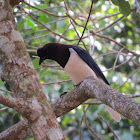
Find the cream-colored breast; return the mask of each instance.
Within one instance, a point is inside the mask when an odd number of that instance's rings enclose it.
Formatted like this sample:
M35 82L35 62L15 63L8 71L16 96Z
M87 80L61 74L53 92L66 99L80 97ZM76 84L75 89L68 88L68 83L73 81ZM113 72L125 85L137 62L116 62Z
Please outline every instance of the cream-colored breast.
M77 53L71 48L70 47L70 52L71 54L69 59L65 67L64 66L64 71L68 74L73 81L78 84L80 82L84 80L86 76L95 76L93 77L99 80L104 83L100 77L97 77L97 76L91 68L86 64L85 64L84 60L81 59L79 55L77 55ZM113 109L106 105L107 109L110 114L115 120L119 122L121 119L121 118L120 114Z
M82 60L78 54L71 48L70 47L70 52L71 54L69 59L67 63L64 68L64 70L70 77L74 82L78 84L80 82L84 80L86 76L94 76L97 80L97 76L91 68L86 64L84 60Z

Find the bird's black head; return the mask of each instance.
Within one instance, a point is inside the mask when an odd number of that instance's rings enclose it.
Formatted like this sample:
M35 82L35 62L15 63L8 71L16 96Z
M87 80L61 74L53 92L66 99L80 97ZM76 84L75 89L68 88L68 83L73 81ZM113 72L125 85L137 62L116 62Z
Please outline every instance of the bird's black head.
M56 55L58 50L58 48L56 44L57 43L49 43L45 45L37 50L37 54L40 58L39 62L39 66L45 59L50 59L55 60Z
M71 47L70 45L66 45L58 43L49 43L45 45L37 50L37 54L40 58L39 62L39 66L45 59L50 59L54 60L59 63L62 67L64 67L68 60L70 55L69 50L70 46Z

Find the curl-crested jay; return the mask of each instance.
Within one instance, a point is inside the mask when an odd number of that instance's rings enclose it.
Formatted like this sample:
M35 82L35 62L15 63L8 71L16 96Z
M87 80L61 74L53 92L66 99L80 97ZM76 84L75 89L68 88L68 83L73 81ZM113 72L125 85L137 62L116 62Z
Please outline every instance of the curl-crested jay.
M49 43L38 49L37 52L38 56L40 57L39 64L40 64L46 59L51 59L56 61L64 70L76 84L77 84L81 82L84 80L86 76L92 76L96 79L100 80L100 81L105 83L109 85L109 84L107 80L102 72L99 67L93 59L85 50L80 47L71 45L67 45L58 43ZM121 118L119 113L117 112L113 109L106 105L105 105L107 109L110 114L116 121L120 121Z

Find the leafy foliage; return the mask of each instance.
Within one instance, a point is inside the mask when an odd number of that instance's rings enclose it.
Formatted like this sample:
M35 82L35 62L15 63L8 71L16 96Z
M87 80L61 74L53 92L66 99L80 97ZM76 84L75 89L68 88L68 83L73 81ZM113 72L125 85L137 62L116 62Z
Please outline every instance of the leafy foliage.
M120 11L123 15L127 17L130 13L130 5L128 1L124 0L112 0L113 4L114 4L118 6Z
M137 9L137 14L140 18L140 0L135 0L135 5Z

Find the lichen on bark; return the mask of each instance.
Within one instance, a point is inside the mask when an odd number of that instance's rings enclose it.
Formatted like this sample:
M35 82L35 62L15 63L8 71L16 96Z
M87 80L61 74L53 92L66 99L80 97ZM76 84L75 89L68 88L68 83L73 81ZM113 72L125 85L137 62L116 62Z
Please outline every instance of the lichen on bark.
M8 0L0 0L0 17L1 15L0 22L0 63L2 67L1 79L7 83L8 83L10 87L17 99L23 99L21 104L18 100L15 102L19 103L19 106L16 106L16 111L18 111L21 115L27 119L29 124L32 129L35 139L42 140L49 138L48 133L47 133L50 129L55 127L58 131L62 137L59 139L64 139L64 136L60 127L56 119L48 102L38 77L34 69L30 58L28 53L27 52L24 44L23 39L18 30L15 23L13 13L12 15L12 10ZM50 121L51 119L51 125L47 125ZM5 10L5 15L2 16L2 14ZM41 132L42 136L39 136ZM22 106L22 103L25 105ZM37 132L39 131L40 133Z

